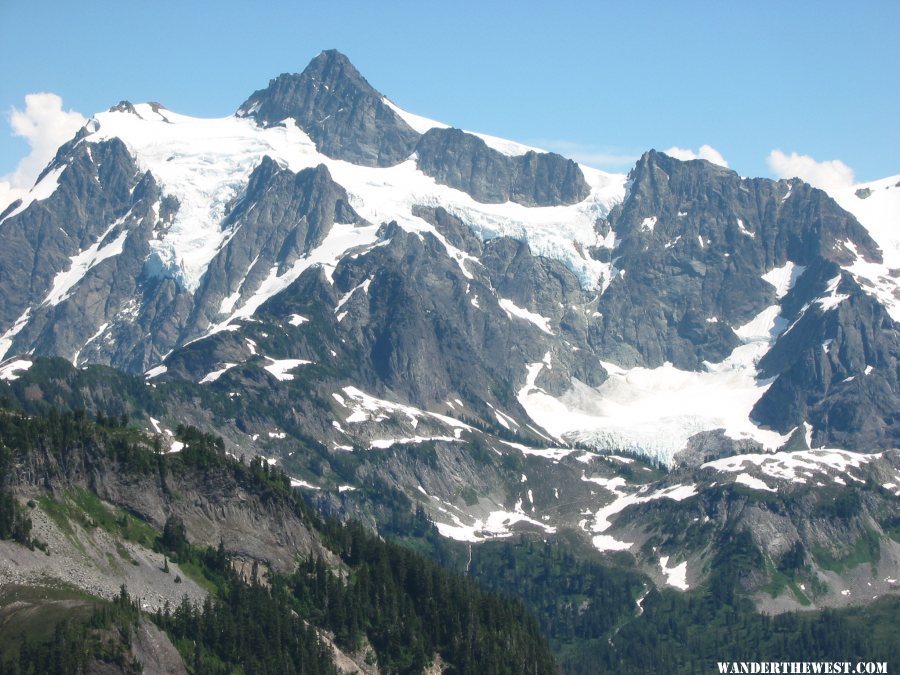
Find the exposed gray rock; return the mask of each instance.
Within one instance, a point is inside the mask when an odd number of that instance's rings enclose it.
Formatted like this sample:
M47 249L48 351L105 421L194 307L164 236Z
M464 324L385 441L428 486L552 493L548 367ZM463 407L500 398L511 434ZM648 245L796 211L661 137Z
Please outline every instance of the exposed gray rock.
M831 277L838 275L842 279L834 292L849 296L830 309L824 310L821 304L815 302L799 315L791 328L760 361L763 377L776 377L774 382L755 406L752 414L755 419L784 433L806 421L813 425L813 447L827 446L869 451L894 445L900 437L900 384L897 373L900 356L900 337L896 324L877 301L865 293L849 275L832 263L812 267L803 274L811 282L818 278L820 294Z
M45 171L64 166L58 180L58 187L48 198L34 202L22 212L0 222L3 244L0 248L0 325L6 331L26 309L42 302L56 275L70 266L70 257L93 244L109 225L127 213L132 204L131 191L141 179L141 175L123 143L117 138L89 147L83 144L76 146L62 164L60 156Z
M301 74L283 74L271 81L266 89L255 92L239 108L237 115L254 118L261 126L273 126L291 118L314 141L319 151L328 156L367 166L391 166L408 158L420 136L386 104L382 96L362 76L344 55L334 50L321 52Z
M143 667L144 673L153 673L161 675L187 675L188 672L179 653L166 634L146 617L141 617L133 630L131 654Z
M790 261L805 266L821 259L847 264L854 256L841 242L851 241L862 255L873 261L881 260L880 250L862 226L824 193L797 181L789 183L758 179L741 179L736 173L701 160L682 162L652 150L644 155L630 174L631 185L627 199L608 216L616 233L615 268L624 272L614 276L597 309L603 315L590 327L589 342L607 358L623 365L659 366L668 361L683 369L702 369L703 361L720 362L740 343L730 328L742 325L766 307L777 303L773 287L761 278L763 274Z
M577 203L583 200L591 193L578 164L554 153L539 153L531 151L519 156L508 156L489 147L481 138L457 129L434 128L426 132L416 145L417 163L420 169L440 183L466 192L478 201L489 203L515 202L528 206L546 206Z
M349 205L346 191L333 181L327 168L323 165L296 173L280 167L270 157L265 157L252 174L242 196L223 222L222 228L232 230L234 234L211 261L196 294L192 315L181 336L182 340L188 340L231 313L232 307L222 312L222 301L229 297L233 297L232 308L237 308L258 289L275 267L280 274L290 269L293 263L321 244L335 223L352 224L362 221Z

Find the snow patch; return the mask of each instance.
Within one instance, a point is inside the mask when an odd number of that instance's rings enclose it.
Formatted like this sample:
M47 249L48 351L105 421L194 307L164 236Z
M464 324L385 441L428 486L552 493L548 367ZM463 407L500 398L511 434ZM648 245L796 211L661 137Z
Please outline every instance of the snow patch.
M389 419L390 414L406 417L413 428L417 426L420 418L425 417L435 419L448 426L462 430L473 430L470 426L451 417L437 413L426 411L410 406L376 398L352 386L342 388L344 395L332 394L342 406L351 410L351 414L346 419L346 423L357 424L365 422L381 422Z
M734 482L737 483L742 484L753 489L768 491L773 492L777 492L777 490L768 486L765 482L746 473L741 473L735 478Z
M290 486L315 490L320 490L321 488L306 481L295 477L290 477Z
M806 267L797 265L789 260L783 265L768 272L762 275L762 279L775 287L776 298L780 299L786 296L806 269Z
M295 377L288 372L302 365L312 364L312 361L300 359L285 359L277 360L270 357L264 357L271 363L262 367L280 381L291 381Z
M46 199L52 195L58 187L60 177L68 165L62 165L51 170L23 196L21 204L18 206L0 221L0 224L6 220L20 214L34 202ZM0 204L4 208L7 204Z
M518 306L511 300L499 297L498 301L501 308L511 317L517 317L530 322L549 335L553 335L550 325L550 319L524 308Z
M167 372L167 366L161 364L151 368L145 372L145 379L152 379L161 375Z
M780 452L772 454L746 454L714 460L703 464L702 468L711 468L721 472L733 472L744 471L747 466L756 466L762 474L772 478L805 484L813 473L826 473L830 470L849 475L850 468L859 468L882 454L863 454L834 449L819 449L790 452Z
M461 442L456 437L444 436L412 436L414 437L397 438L379 439L370 441L370 448L375 449L386 449L391 447L396 444L417 444L430 441Z
M453 522L450 524L442 522L434 523L441 535L455 540L474 543L490 539L511 537L514 533L512 527L519 523L526 523L541 529L548 534L556 533L556 528L528 516L522 509L521 499L515 504L514 511L500 510L491 511L486 519L476 518L473 523L467 525L455 514L447 512Z
M0 338L0 360L4 357L11 347L15 336L25 327L30 319L31 308L27 308L19 318L15 322Z
M236 363L225 362L220 369L212 371L205 375L199 382L199 384L203 384L215 382L217 380L226 372L237 365Z
M0 380L7 381L12 381L17 380L19 376L17 373L21 373L26 371L33 365L32 361L21 359L16 359L0 366Z
M834 188L827 190L841 207L853 214L868 231L882 251L883 263L870 262L858 255L853 263L843 267L859 280L865 280L870 283L861 283L864 291L874 296L883 303L894 321L900 321L900 280L890 271L900 268L900 190L897 186L900 181L900 174L882 179L846 188ZM855 253L855 248L851 242L844 242L844 247ZM865 199L856 195L861 190L869 192Z
M668 566L669 556L664 556L659 559L659 564L662 572L665 576L667 585L675 587L685 591L689 589L686 579L687 571L687 560L670 568Z
M43 305L55 306L67 298L71 289L94 267L104 260L118 255L122 252L125 240L128 235L128 230L123 230L111 241L106 241L116 227L120 226L125 216L111 224L92 246L70 258L70 264L67 270L58 272L55 276L50 290L42 302Z
M611 363L602 362L610 377L596 389L573 379L570 389L560 397L553 397L535 385L537 378L546 363L529 363L525 383L518 393L518 399L532 420L558 439L576 440L606 450L627 450L650 456L670 466L677 452L684 448L691 436L704 431L723 429L729 438L758 440L765 448L774 449L783 445L787 437L772 431L759 428L750 419L750 413L757 400L765 393L773 380L759 380L756 365L786 325L776 304L734 331L745 344L736 348L728 358L719 364L706 363L706 372L683 371L669 364L654 368L622 368Z
M842 276L838 275L829 280L827 287L824 294L815 300L815 303L819 304L823 311L828 311L833 309L839 305L842 301L850 297L846 294L839 294L837 291Z

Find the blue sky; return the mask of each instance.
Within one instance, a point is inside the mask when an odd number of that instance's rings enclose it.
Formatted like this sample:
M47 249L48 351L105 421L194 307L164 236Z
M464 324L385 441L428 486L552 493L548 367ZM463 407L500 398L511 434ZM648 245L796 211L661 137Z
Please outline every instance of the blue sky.
M62 108L89 116L118 102L155 100L178 112L199 116L230 115L249 94L283 71L299 72L321 49L336 48L347 54L371 84L407 110L461 127L546 147L609 170L625 171L644 150L712 146L740 174L772 176L794 170L790 152L808 156L807 162L837 161L859 181L900 173L900 2L592 2L369 2L291 3L128 1L55 2L0 0L0 63L6 64L0 83L0 180L10 177L33 147L50 142L41 125L53 124L25 107L27 93L52 92L62 97ZM769 156L776 148L788 154L780 165ZM10 124L15 118L20 136L14 136Z

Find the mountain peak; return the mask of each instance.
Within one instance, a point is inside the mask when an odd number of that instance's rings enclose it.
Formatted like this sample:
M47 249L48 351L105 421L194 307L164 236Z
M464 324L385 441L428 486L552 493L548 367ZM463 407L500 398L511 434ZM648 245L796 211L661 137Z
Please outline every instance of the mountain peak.
M330 157L368 166L390 166L406 159L411 153L419 136L384 100L383 96L371 86L344 54L336 50L326 50L317 55L300 74L282 74L270 81L267 88L255 92L238 109L237 116L253 118L261 126L276 126L291 118L314 141L319 151Z
M341 84L350 85L361 93L381 98L381 94L370 85L346 55L335 49L321 51L307 66L299 76L315 81L330 88Z

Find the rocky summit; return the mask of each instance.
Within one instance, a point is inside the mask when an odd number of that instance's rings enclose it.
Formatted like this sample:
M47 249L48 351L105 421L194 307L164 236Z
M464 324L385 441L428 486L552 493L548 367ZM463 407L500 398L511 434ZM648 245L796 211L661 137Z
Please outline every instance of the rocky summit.
M863 603L898 590L900 559L896 517L900 482L900 237L900 177L830 195L799 180L748 178L703 160L682 161L650 149L626 175L605 173L555 154L412 115L378 92L339 51L325 51L298 74L282 74L248 98L231 117L199 120L155 104L125 102L94 116L56 155L27 197L0 214L0 384L14 400L122 413L156 439L161 452L182 450L178 424L216 431L225 456L266 458L320 511L380 528L418 503L444 537L474 545L523 533L561 541L573 537L609 562L627 562L661 587L689 590L714 578L718 557L740 538L756 562L740 584L758 606L770 611ZM130 488L108 479L102 494L111 502L129 502ZM267 539L266 556L283 567L288 557ZM228 501L218 484L213 512Z

